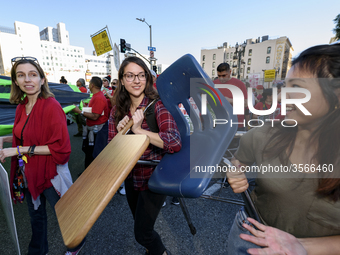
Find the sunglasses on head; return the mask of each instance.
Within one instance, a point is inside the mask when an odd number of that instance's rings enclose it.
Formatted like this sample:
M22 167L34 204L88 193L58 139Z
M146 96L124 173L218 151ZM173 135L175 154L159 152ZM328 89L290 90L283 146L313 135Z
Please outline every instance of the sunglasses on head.
M39 66L39 63L37 59L38 58L30 57L14 57L16 58L12 58L11 61L12 65L17 62L19 61L26 60L36 62Z

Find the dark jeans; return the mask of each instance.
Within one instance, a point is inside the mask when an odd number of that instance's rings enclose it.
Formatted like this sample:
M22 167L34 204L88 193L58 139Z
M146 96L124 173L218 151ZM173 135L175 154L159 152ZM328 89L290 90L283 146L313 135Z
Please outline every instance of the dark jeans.
M47 229L46 199L48 201L53 210L55 215L55 211L54 207L60 198L53 186L43 191L43 192L40 196L40 200L41 204L37 210L34 210L34 206L32 202L32 198L30 193L27 188L26 195L26 199L28 207L30 218L32 231L32 235L28 250L28 255L46 255L48 252ZM68 251L74 251L78 249L82 246L85 240L85 238L78 247Z
M125 187L127 200L132 213L134 218L134 232L136 241L147 249L148 249L151 255L159 255L163 254L166 249L165 248L158 233L154 229L154 225L158 215L167 196L155 193L154 193L149 190L142 191L138 191L134 190L132 177L125 180Z
M108 122L106 122L100 131L96 134L94 134L94 146L90 146L88 143L88 136L85 140L84 138L83 141L82 149L85 154L85 170L100 153L105 147L107 145L108 139Z

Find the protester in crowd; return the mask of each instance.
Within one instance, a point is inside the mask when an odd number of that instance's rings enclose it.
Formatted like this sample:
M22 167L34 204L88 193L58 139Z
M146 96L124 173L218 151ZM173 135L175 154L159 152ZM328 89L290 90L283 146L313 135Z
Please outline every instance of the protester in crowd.
M229 254L297 254L340 254L340 175L339 171L340 163L340 138L339 134L340 118L340 45L321 45L312 47L302 52L293 62L286 79L286 88L306 88L311 94L310 100L302 105L312 115L305 115L301 110L293 104L287 105L286 126L277 123L274 128L269 124L258 128L254 128L242 137L240 146L232 163L238 168L255 163L259 166L286 167L292 171L266 173L256 179L256 185L252 195L256 209L265 226L249 218L247 220L243 209L238 213L229 235ZM243 173L233 174L228 174L228 181L235 193L244 192L248 187L248 182ZM288 92L287 99L300 99L306 96L302 93ZM252 224L259 230L253 229Z
M64 76L61 76L60 83L63 84L67 84L67 81Z
M11 157L11 170L10 175L11 191L11 195L14 201L22 202L23 196L17 197L18 193L14 193L15 186L12 185L17 177L17 170L21 171L24 177L23 179L26 187L25 196L31 221L32 235L28 250L28 254L48 254L46 199L49 202L54 212L54 208L61 195L65 193L67 189L72 183L72 179L68 167L68 163L71 151L70 141L67 126L65 113L50 91L44 72L35 58L29 57L18 57L12 59L11 79L12 81L10 97L10 102L18 105L16 111L13 132L13 136L0 137L0 161L4 162L5 158ZM65 253L70 255L78 253L84 242L81 245ZM3 149L3 142L12 143L12 147ZM62 182L69 185L61 186Z
M76 83L77 86L82 93L86 93L88 92L85 84L85 80L83 78L79 78Z
M256 104L254 108L258 110L267 110L271 109L272 105L273 95L273 89L271 88L264 90L260 102ZM280 104L276 103L275 107L276 107L274 112L273 113L269 115L265 115L259 116L255 114L253 114L253 118L255 119L258 118L264 121L267 119L276 119L276 115L277 117L280 113Z
M108 105L109 109L109 113L111 111L112 107L114 104L114 100L113 98L114 92L113 88L110 87L111 76L109 75L105 77L104 77L102 81L103 81L103 92L107 100Z
M231 77L231 71L230 67L228 63L221 63L217 68L218 79L214 80L214 84L228 84L233 85L239 88L242 92L244 96L245 102L245 112L248 112L246 111L247 99L247 92L245 84L241 81L235 78ZM226 88L219 88L219 89L222 94L228 101L232 106L233 104L233 96L230 90ZM245 125L241 124L244 122L244 115L237 115L239 124L238 125L238 131L242 131L246 130Z
M103 84L103 88L105 89L112 90L111 86L110 88L111 76L109 75L105 77L102 79Z
M77 124L78 130L77 134L73 135L76 137L82 137L83 129L83 122L82 118L83 118L80 114L74 113L74 117ZM85 80L83 78L79 78L77 82L76 83L77 86L82 93L87 93L87 89L85 85Z
M111 83L111 86L114 91L117 87L118 81L117 79L113 79Z
M150 144L142 156L140 160L160 160L165 153L173 153L179 151L181 147L181 141L179 132L176 124L173 118L161 102L157 93L153 86L153 81L149 70L143 61L136 57L129 57L124 60L118 72L119 79L118 86L115 93L115 104L112 109L109 120L109 142L123 129L131 117L134 123L130 131L135 134L146 134L150 139ZM162 255L170 254L164 246L159 235L154 229L154 225L166 196L151 192L148 187L148 182L151 175L155 168L154 166L144 165L137 164L125 181L126 197L134 219L134 230L136 241L147 249L147 254ZM148 126L141 108L147 106L152 103L150 107L154 107L154 115L149 115L157 125Z
M82 148L85 154L85 170L94 159L101 151L105 147L107 142L108 124L107 122L109 114L108 109L108 105L105 96L101 90L102 86L102 80L98 77L92 77L89 84L89 89L93 95L90 101L88 106L91 108L91 112L81 111L77 106L73 111L77 113L82 114L86 119L86 125L83 129L83 143Z
M256 97L255 101L256 99L256 104L259 102L262 97L262 95L264 87L261 85L257 85L256 88Z

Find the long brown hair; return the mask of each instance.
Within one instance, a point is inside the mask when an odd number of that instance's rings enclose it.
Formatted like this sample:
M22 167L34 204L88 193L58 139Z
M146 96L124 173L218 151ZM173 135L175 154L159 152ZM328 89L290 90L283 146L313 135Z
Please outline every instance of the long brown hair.
M10 97L9 101L13 104L17 104L22 103L24 98L25 94L20 88L20 87L16 85L16 70L19 65L28 63L33 65L37 70L39 74L41 79L44 79L44 83L41 87L41 91L38 96L38 98L42 98L46 99L50 97L54 97L54 95L50 90L49 88L47 79L43 70L38 63L30 59L27 59L23 58L23 59L16 61L13 65L11 69L11 82L12 80L11 88Z
M125 117L128 113L132 102L129 94L122 84L122 80L124 75L125 68L129 63L134 63L142 67L145 72L146 76L146 84L144 92L147 97L152 100L158 98L159 96L156 90L154 89L152 76L149 70L144 61L137 57L127 57L122 63L118 72L118 83L117 88L115 91L114 97L116 106L115 120L115 124L118 125L118 122Z
M323 196L328 197L334 201L340 200L340 182L339 173L334 173L340 169L340 134L339 130L340 124L340 106L337 93L340 93L340 43L333 45L322 45L311 47L300 54L292 63L292 67L296 67L300 70L310 73L317 78L323 94L329 105L329 112L318 121L317 127L311 135L310 143L314 143L318 145L316 152L313 156L313 160L320 165L327 164L328 167L331 163L334 168L334 172L320 175L317 193ZM280 125L276 125L276 129L269 141L264 152L264 156L273 157L279 156L280 162L286 164L293 150L298 129L297 127L285 128Z

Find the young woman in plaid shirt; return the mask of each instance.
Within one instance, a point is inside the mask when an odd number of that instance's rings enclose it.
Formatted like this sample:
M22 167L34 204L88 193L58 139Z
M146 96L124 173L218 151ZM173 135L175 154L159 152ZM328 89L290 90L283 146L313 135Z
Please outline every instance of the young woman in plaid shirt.
M165 153L173 153L181 150L181 138L176 124L173 118L159 99L158 93L153 87L153 81L149 70L144 62L140 59L136 57L129 57L124 60L118 73L119 77L118 86L115 93L115 99L116 105L112 108L109 120L109 143L127 123L131 117L134 122L130 132L137 134L146 134L150 139L150 145L140 159L143 160L160 160ZM134 218L134 231L137 242L144 246L147 250L146 254L161 255L171 254L164 246L158 234L154 229L155 222L165 200L166 196L151 192L148 187L148 181L156 166L142 165L137 164L128 177L125 182L126 195L128 203ZM152 132L145 119L141 108L150 104L155 98L154 114L158 128L158 132Z

